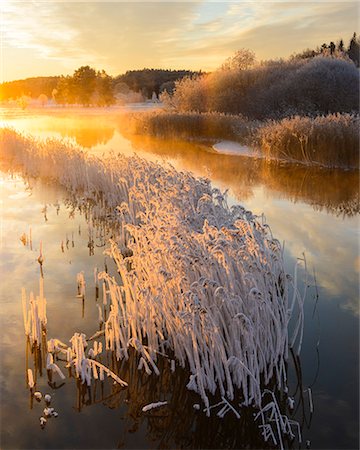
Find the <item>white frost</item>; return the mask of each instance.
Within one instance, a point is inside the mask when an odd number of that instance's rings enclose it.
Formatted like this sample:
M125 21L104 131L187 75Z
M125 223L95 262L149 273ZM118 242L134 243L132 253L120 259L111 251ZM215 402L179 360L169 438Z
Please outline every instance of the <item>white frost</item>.
M162 406L167 405L168 402L166 401L162 402L158 402L149 404L143 407L142 410L143 412L147 412L148 411Z

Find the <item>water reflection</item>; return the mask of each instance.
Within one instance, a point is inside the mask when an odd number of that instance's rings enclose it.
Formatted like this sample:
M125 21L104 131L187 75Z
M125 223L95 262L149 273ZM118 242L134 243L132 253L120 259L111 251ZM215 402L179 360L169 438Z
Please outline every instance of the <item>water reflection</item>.
M98 145L104 145L110 141L113 137L115 132L115 127L107 117L98 117L94 115L71 115L40 116L28 116L17 118L11 117L3 121L6 123L31 134L49 137L53 136L73 139L79 145L86 148L92 148Z
M89 388L77 381L70 372L65 382L46 371L46 338L55 337L66 342L76 329L92 334L97 324L95 283L92 279L93 266L104 266L103 256L97 245L104 236L104 228L88 232L86 216L90 219L90 210L81 206L81 213L72 200L66 199L64 208L64 191L51 185L44 185L38 180L32 180L32 197L18 196L14 205L14 192L28 192L20 178L3 178L2 198L7 221L5 229L7 240L3 242L2 252L11 256L3 266L4 283L1 294L1 315L2 331L6 337L1 344L1 370L2 408L7 414L1 418L2 442L5 448L57 448L61 447L114 448L115 444L120 448L241 448L245 447L266 448L253 419L253 410L245 411L240 421L229 413L223 421L214 416L208 419L205 414L194 409L193 404L199 402L199 397L186 388L190 372L181 369L173 373L168 358L161 358L157 361L161 376L148 376L138 370L138 357L133 351L128 361L117 361L112 354L105 354L103 363L129 382L128 389L122 389L108 381L96 382ZM24 340L19 289L23 286L36 292L39 267L37 260L40 238L44 245L44 271L45 295L48 300L48 326L40 349ZM59 414L58 418L49 420L44 430L40 430L39 419L45 404L34 401L33 397L27 395L26 375L28 367L33 370L38 389L43 393L50 392L53 398L52 405ZM76 273L82 268L87 276L86 313L84 318L81 312L81 301L76 296ZM144 405L159 400L168 400L168 406L145 414L141 412ZM21 230L28 237L29 225L32 226L33 249L19 239ZM298 384L302 377L296 376L294 380L294 394L301 398L302 386ZM89 235L95 244L90 256L88 248ZM293 414L303 421L302 409ZM65 237L67 243L62 252L60 243ZM27 215L22 215L25 201L27 205ZM286 410L285 397L279 401ZM110 260L106 264L111 274ZM44 208L48 217L44 221ZM55 362L62 365L61 358Z
M59 112L52 116L46 115L4 116L3 123L38 136L47 137L55 136L69 138L98 156L110 150L130 154L134 151L146 158L168 160L181 170L189 170L198 175L210 177L214 183L229 189L236 200L241 202L254 196L259 187L265 188L269 195L289 200L294 203L300 202L309 204L315 209L346 218L358 214L360 210L359 193L360 176L358 171L349 171L329 170L304 166L271 164L261 160L233 155L224 155L213 151L210 145L176 140L134 135L127 133L121 120L121 113L109 113L102 115L98 113L71 111Z
M64 207L64 193L59 187L32 180L32 190L26 189L20 178L14 178L2 185L1 270L1 325L3 338L1 345L1 395L3 412L1 420L2 446L6 448L57 448L61 447L112 448L197 447L243 446L244 442L238 422L230 417L220 423L197 414L192 407L196 400L183 386L182 374L177 378L164 367L163 379L133 376L135 362L131 360L117 370L132 378L131 396L110 384L102 391L99 386L90 392L81 390L74 379L54 391L60 418L41 432L38 420L42 410L34 403L34 412L28 415L29 399L25 394L23 325L20 304L20 290L23 285L28 291L37 289L39 242L43 240L45 259L44 263L45 293L48 299L49 334L66 342L74 331L82 330L90 336L97 322L96 293L93 283L93 267L111 266L103 257L104 233L89 235L85 209L82 215L69 203ZM205 145L129 136L130 142L118 134L115 123L109 116L107 124L113 131L113 136L105 145L94 142L91 152L113 148L131 153L131 147L142 155L154 159L167 159L181 169L188 169L200 175L209 175L215 183L232 191L237 198L256 214L264 212L276 237L286 241L285 250L287 269L292 272L297 257L305 250L310 267L315 267L320 297L318 304L320 327L313 318L313 302L305 305L307 314L302 359L303 389L300 384L296 389L296 375L291 375L297 396L318 377L313 387L315 411L309 424L307 396L303 393L305 439L312 440L312 448L356 448L358 443L358 326L359 298L358 294L359 262L358 246L359 174L355 172L328 171L291 166L271 166L259 161L214 153ZM83 304L76 297L76 274L83 270L90 288L82 318ZM174 406L144 417L140 412L142 404L166 399ZM29 225L32 229L33 250L22 244L20 237L29 231ZM52 389L45 376L39 378L39 388L44 392ZM42 133L36 117L32 122L33 132ZM249 440L260 447L252 433L249 420ZM53 135L51 120L45 135ZM69 136L58 124L58 133ZM317 348L321 356L321 364L318 368ZM302 420L302 406L296 417Z
M224 155L209 151L209 146L187 142L159 139L141 136L126 135L135 149L148 152L170 160L179 168L189 170L200 176L208 176L216 183L230 188L235 198L240 202L254 196L254 190L259 186L264 186L270 195L276 195L280 198L284 198L293 202L304 202L309 204L317 210L324 210L329 213L342 216L352 216L359 213L359 171L346 172L337 170L329 170L296 165L267 163L262 159L249 158L232 155Z

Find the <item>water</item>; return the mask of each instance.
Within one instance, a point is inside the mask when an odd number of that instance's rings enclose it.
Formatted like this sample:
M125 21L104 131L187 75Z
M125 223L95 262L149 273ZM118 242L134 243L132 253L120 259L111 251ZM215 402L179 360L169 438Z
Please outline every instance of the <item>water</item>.
M187 374L177 372L173 375L164 364L161 378L140 376L132 362L122 369L131 381L129 389L123 390L108 383L102 392L80 394L75 380L71 379L58 389L48 386L44 375L38 382L41 392L50 391L53 395L53 404L60 417L51 420L43 431L38 425L43 406L35 402L31 406L25 379L25 343L21 306L21 287L38 292L39 265L37 261L40 240L43 240L45 295L48 301L48 337L57 337L66 342L74 331L83 331L89 335L97 329L97 316L93 271L94 267L104 268L103 236L95 237L94 255L89 256L88 227L84 216L63 203L67 196L62 189L39 180L30 180L31 190L27 190L22 178L13 178L3 173L1 188L2 213L1 232L1 331L1 448L151 448L158 447L237 448L249 441L253 447L261 446L250 426L244 432L230 415L223 421L208 419L193 410L192 405L198 398L185 388ZM311 440L311 448L358 448L358 395L359 237L358 173L313 169L296 166L270 166L261 161L239 156L217 154L208 145L130 136L120 133L122 117L111 113L100 116L90 111L80 114L58 113L54 116L31 113L4 115L4 120L16 128L43 137L63 137L73 140L98 155L111 150L128 154L136 153L154 160L166 159L181 170L190 170L200 176L208 175L216 186L229 190L229 203L239 202L258 215L264 213L274 235L285 243L286 269L292 273L297 258L305 254L310 271L316 274L318 298L314 287L310 288L305 309L305 334L301 358L302 392L311 385L315 412L310 416L307 392L295 417L302 423L304 440ZM84 304L76 296L76 273L85 270L87 293ZM165 399L169 399L169 406L146 415L140 412L143 404ZM23 245L20 238L23 233L29 233L29 226L32 230L33 249ZM292 389L296 387L297 378L291 371Z

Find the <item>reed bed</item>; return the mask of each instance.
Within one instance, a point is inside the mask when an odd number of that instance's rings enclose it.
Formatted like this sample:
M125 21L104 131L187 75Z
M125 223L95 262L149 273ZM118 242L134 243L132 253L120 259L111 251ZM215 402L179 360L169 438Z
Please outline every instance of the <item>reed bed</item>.
M255 140L265 154L267 158L274 158L291 159L313 164L318 164L330 167L359 168L359 128L360 122L359 115L351 114L331 114L324 116L318 116L314 118L297 116L279 121L270 121L259 127L255 134Z
M76 197L79 204L90 204L93 217L113 222L117 228L116 239L111 240L106 252L116 264L119 275L116 279L103 271L97 276L105 284L103 305L109 304L110 310L104 326L105 346L119 361L128 359L132 347L138 354L138 369L159 375L158 358L163 355L176 361L176 365L191 370L187 386L201 397L206 414L210 415L210 395L221 395L223 414L233 410L238 414L239 405L231 405L235 398L241 398L241 405L263 409L263 388L271 382L281 391L287 392L286 362L289 347L300 353L303 329L303 304L306 292L300 294L296 287L297 271L294 280L285 272L281 245L272 235L268 225L240 206L229 207L224 193L212 187L208 180L195 178L191 174L177 171L169 165L164 166L135 157L113 156L103 159L89 156L80 149L58 140L37 141L7 129L1 131L2 158L21 166L30 175L50 178L66 187ZM98 354L98 345L86 354L87 339L83 334L74 334L71 347L53 346L53 351L66 353L69 366L74 367L78 378L88 385L93 378L98 379L104 371L122 386L127 384L95 359ZM293 319L292 333L288 330Z
M122 115L119 121L120 132L127 133L145 135L151 135L163 137L173 137L198 140L201 139L230 139L238 141L242 141L250 134L254 127L255 122L250 122L240 115L234 115L215 112L187 112L165 111L158 111L154 112L128 113Z
M340 113L317 116L294 116L280 120L258 121L251 121L240 115L234 115L217 112L190 112L160 111L128 114L123 115L119 124L122 133L127 134L152 135L164 138L174 138L200 140L215 140L226 139L235 141L261 150L268 160L288 160L327 167L350 168L359 168L359 114Z

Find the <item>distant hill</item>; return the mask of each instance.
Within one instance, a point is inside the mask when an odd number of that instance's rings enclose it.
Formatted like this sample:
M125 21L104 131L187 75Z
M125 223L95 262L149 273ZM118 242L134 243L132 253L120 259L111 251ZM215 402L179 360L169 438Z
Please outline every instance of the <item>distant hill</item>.
M38 98L41 94L45 94L49 98L51 98L53 89L55 89L60 78L59 76L53 76L51 77L38 77L28 78L23 80L19 80L7 82L0 84L0 101L19 98L19 97L26 96L33 98Z

